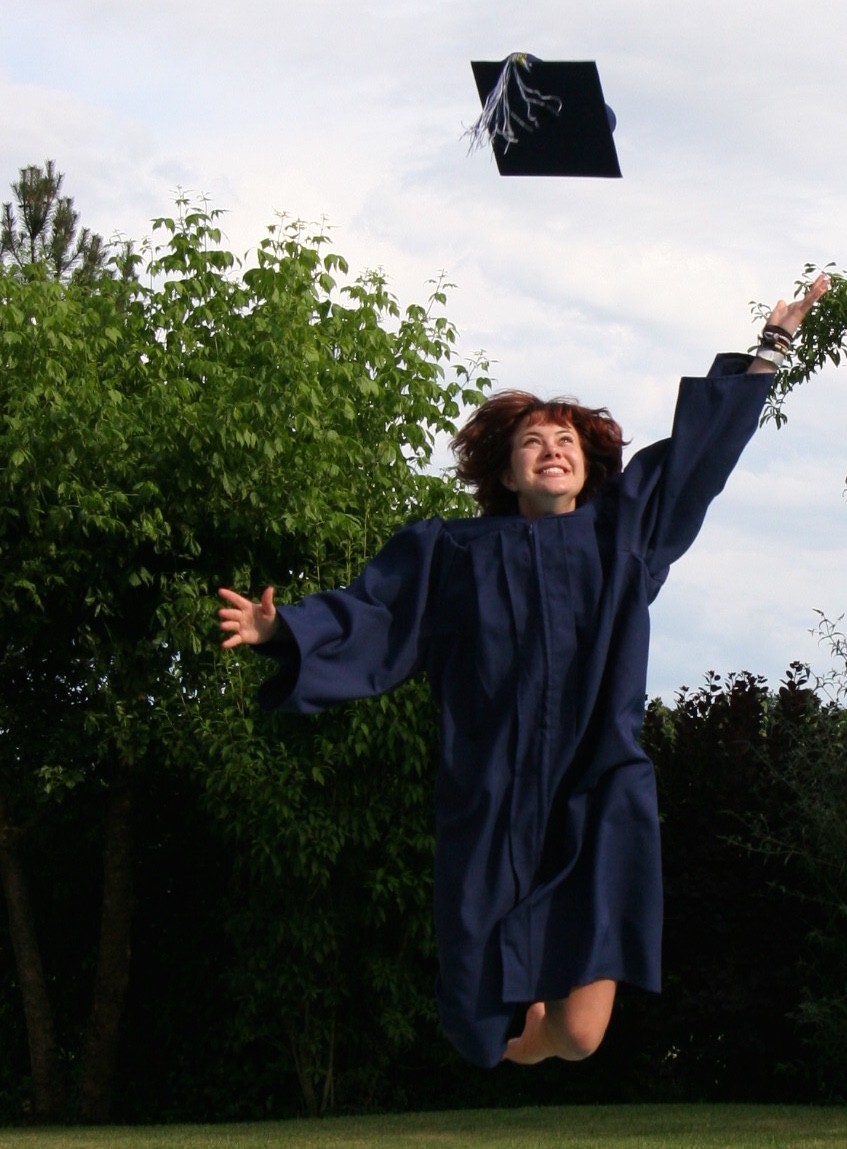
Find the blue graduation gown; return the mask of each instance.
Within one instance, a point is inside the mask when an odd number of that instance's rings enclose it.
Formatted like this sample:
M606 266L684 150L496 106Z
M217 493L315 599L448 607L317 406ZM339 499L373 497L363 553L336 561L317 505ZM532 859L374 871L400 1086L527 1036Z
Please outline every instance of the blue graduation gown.
M660 990L662 895L658 814L653 766L638 743L646 692L650 605L665 580L669 567L693 542L712 498L719 493L758 421L772 375L745 375L748 356L718 356L707 378L682 379L671 437L642 450L595 497L571 513L528 521L521 516L418 522L399 531L347 589L314 595L280 612L296 642L260 647L280 662L280 672L260 689L263 706L314 713L343 700L386 692L420 670L426 672L439 707L442 758L436 784L435 920L439 955L438 999L444 1031L464 1057L481 1066L496 1066L527 1002L563 998L575 987L606 977L656 991Z

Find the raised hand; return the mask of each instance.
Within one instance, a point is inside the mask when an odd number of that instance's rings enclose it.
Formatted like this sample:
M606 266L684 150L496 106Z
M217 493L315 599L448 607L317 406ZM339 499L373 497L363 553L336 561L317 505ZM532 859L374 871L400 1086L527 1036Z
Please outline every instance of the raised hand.
M826 274L820 273L803 296L789 303L781 300L776 304L767 322L784 328L789 335L793 336L813 306L830 287L830 279Z

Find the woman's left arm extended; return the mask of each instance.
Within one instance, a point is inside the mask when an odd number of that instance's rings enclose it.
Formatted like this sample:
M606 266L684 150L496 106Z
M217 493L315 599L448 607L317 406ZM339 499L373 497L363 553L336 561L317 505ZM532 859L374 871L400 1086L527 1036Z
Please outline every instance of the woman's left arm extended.
M774 371L778 369L801 323L829 287L829 277L820 274L802 297L788 304L782 300L773 308L754 359L739 355L719 355L705 378L682 378L671 437L638 453L624 471L623 493L633 492L643 501L644 515L639 521L647 567L659 586L669 566L685 552L697 535L711 501L722 490L744 448L756 430ZM761 375L759 379L749 378L746 386L738 383L748 376Z

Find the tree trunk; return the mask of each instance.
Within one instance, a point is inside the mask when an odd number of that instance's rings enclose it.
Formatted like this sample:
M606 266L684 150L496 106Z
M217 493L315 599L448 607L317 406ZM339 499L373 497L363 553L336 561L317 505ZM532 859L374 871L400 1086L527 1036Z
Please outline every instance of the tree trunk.
M65 1092L53 1015L46 986L28 884L19 852L21 830L10 825L7 800L0 794L0 874L7 907L11 940L22 999L32 1078L32 1119L39 1123L57 1122L64 1118Z
M308 1116L313 1117L323 1116L327 1109L334 1104L334 1077L336 1024L333 1018L327 1045L327 1065L322 1071L314 1062L313 1039L309 1002L305 1002L303 1008L301 1029L289 1024L288 1034L298 1080ZM322 1085L319 1092L318 1086L322 1077Z
M112 1092L122 1020L129 978L131 951L131 928L133 912L132 827L133 768L125 763L109 789L103 860L103 893L99 945L91 1011L83 1050L79 1108L80 1119L87 1123L103 1123L109 1119Z

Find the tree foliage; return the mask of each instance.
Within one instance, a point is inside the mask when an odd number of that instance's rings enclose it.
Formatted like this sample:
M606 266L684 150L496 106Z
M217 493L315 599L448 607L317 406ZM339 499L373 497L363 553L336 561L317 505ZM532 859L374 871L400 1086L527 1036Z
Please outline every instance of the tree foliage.
M19 179L11 184L15 200L3 203L0 221L0 262L22 274L45 274L57 281L89 282L106 273L108 249L99 235L79 226L79 214L75 209L72 197L60 194L64 178L49 159L42 168L34 164L19 170Z
M803 939L798 966L799 1003L793 1014L806 1048L807 1069L821 1098L842 1101L847 1097L847 863L847 712L843 709L847 688L847 642L838 622L821 616L817 633L832 655L831 670L813 679L807 667L798 664L780 693L780 735L784 746L776 775L783 800L778 809L758 811L752 823L754 848L762 855L776 859L799 876L791 891L796 904L793 910L812 922Z
M661 1005L662 1066L670 1092L727 1100L842 1097L847 1033L844 933L845 822L847 787L844 710L821 699L805 666L794 663L777 692L768 691L763 680L744 672L724 681L712 673L698 691L681 690L673 710L656 701L648 708L644 742L656 760L664 819L663 836L666 878L666 988Z
M212 595L220 583L256 588L273 580L288 599L321 585L343 583L402 520L459 508L453 486L427 470L436 434L451 431L460 403L477 401L484 381L454 356L455 330L442 313L447 289L437 282L428 303L401 311L381 273L348 278L344 259L327 250L327 237L284 219L270 227L248 271L223 247L217 214L181 198L175 215L155 222L155 240L140 257L114 252L106 274L92 283L59 275L21 275L17 262L0 273L0 435L6 465L0 478L0 539L5 681L17 684L0 716L0 750L10 826L47 834L61 804L107 797L102 832L111 852L101 880L106 897L79 1088L88 1119L105 1116L128 967L121 964L132 901L132 811L140 786L161 769L199 772L211 815L244 860L232 873L258 900L302 909L300 926L289 917L282 945L278 930L247 947L247 921L231 927L243 963L231 987L236 1032L253 1024L256 962L277 967L274 1036L313 1106L315 1076L330 1080L341 1001L329 975L345 973L344 947L374 915L394 916L397 950L405 945L402 905L426 896L407 868L428 846L417 831L405 837L398 811L419 799L431 751L415 687L343 727L335 716L297 733L261 728L251 715L258 665L213 652ZM377 1024L404 1028L390 1005L398 986L388 988ZM393 964L373 957L371 975L377 984ZM252 914L266 931L274 923L253 905ZM376 866L377 842L388 849Z

